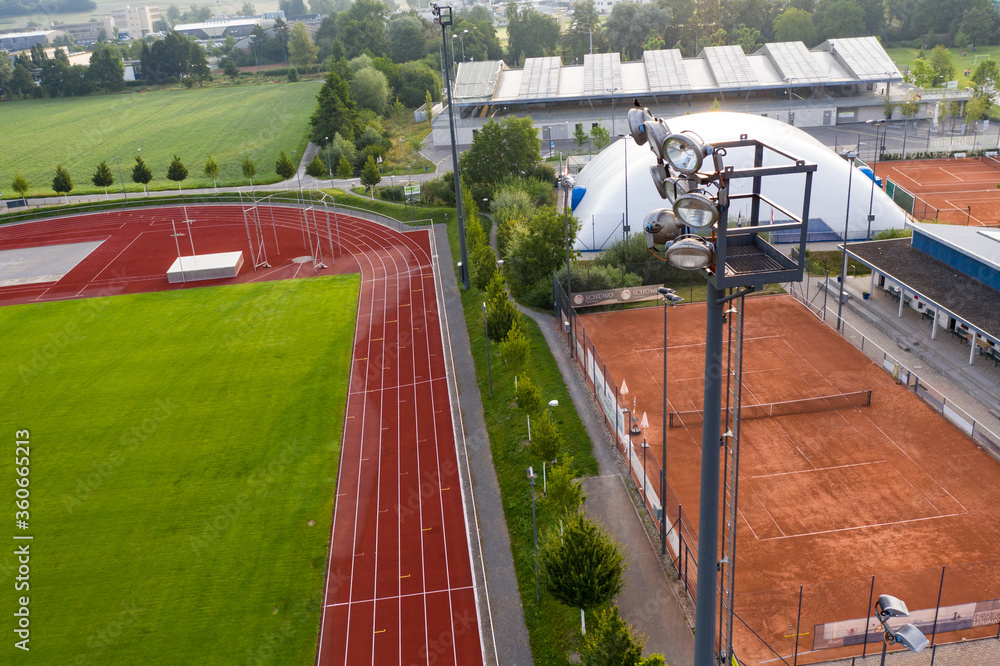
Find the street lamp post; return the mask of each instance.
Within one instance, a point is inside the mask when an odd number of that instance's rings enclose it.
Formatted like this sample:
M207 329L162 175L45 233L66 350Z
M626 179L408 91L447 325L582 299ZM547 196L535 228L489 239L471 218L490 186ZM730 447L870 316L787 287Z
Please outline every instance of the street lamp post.
M540 602L540 592L538 570L538 555L537 532L537 527L535 505L535 495L534 491L535 485L535 479L537 475L529 465L527 472L531 487L532 505L533 533L534 541L535 563L536 600Z
M449 121L453 167L454 187L456 195L457 222L459 234L460 254L462 267L461 276L464 291L470 288L464 221L464 210L461 192L460 174L457 150L457 143L452 98L452 87L448 69L448 58L445 59ZM448 6L440 6L432 3L431 7L435 22L442 26L442 41L447 48L446 30L448 25L452 25L452 8Z
M575 357L575 343L572 333L572 324L573 320L572 311L571 263L571 254L568 223L569 209L569 192L572 186L568 173L562 176L562 182L564 190L564 219L566 250L567 290L568 303L570 310L570 351L571 359Z
M298 200L301 205L302 190L301 186L301 182L299 172L299 167L298 154L296 150L292 150L293 156L295 156L296 177L297 181L298 191Z
M553 399L548 402L548 413L550 424L552 423L552 407L556 407L560 404L557 399Z
M328 164L328 173L330 177L332 187L332 168L329 147L329 139L328 135L325 139L326 148L325 146L326 155L326 159Z
M844 291L848 259L847 250L848 240L850 203L851 193L851 183L854 169L854 162L858 154L852 151L846 153L845 157L848 159L849 167L849 174L845 218L844 241L844 254L840 279L840 283L837 318L837 330L841 331L842 319L841 319L844 297Z
M614 136L616 135L615 110L615 92L621 91L621 87L613 87L606 90L611 93L612 109L612 120L611 135Z
M662 418L662 440L660 490L661 512L660 524L661 532L661 554L666 555L666 478L667 440L666 436L667 424L667 395L666 391L667 379L667 307L674 305L684 300L676 295L674 290L666 287L661 287L657 290L663 300L664 309L663 344L663 381L662 385L663 393Z
M627 154L627 148L629 135L619 133L618 137L624 141L624 160L625 164L624 175L624 216L623 233L626 240L630 231L628 203L628 176L629 166Z
M127 195L121 169L121 159L118 155L112 158L117 165L119 173L119 177L122 188L125 201L126 207L128 203Z
M876 618L883 627L884 635L880 666L884 666L889 643L897 643L902 645L907 649L914 652L919 652L927 646L929 642L920 629L911 623L905 624L894 630L888 625L888 619L896 617L908 617L909 613L905 603L901 600L889 595L880 595L876 605Z
M885 119L879 120L870 120L866 122L875 128L875 150L872 171L872 182L867 223L866 239L871 237L871 224L874 220L873 209L873 199L876 182L876 170L880 147L879 138L879 127L885 127L886 123Z
M493 398L490 352L487 310L487 308L485 300L482 304L482 310L483 310L486 339L488 370L490 397Z

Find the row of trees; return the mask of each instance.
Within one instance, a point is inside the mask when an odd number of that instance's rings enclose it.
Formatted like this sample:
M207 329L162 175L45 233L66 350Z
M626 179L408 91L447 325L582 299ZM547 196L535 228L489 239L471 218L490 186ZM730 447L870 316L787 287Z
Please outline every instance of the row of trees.
M575 478L573 458L566 453L566 443L557 426L543 416L545 404L527 369L532 367L530 345L523 331L523 318L511 296L477 212L476 200L471 187L463 182L462 189L472 281L476 289L482 292L485 305L483 320L490 339L498 343L498 355L516 383L516 404L526 418L530 452L536 467L551 463L543 505L558 524L540 535L539 559L540 583L546 593L567 607L597 614L575 648L583 665L662 666L665 662L660 654L642 658L642 641L636 638L612 601L623 588L626 565L621 547L598 525L586 518L581 509L585 496L581 483Z
M132 182L143 186L143 190L148 195L147 185L154 179L153 172L141 156L136 156L130 175ZM113 171L106 161L102 160L91 177L91 181L95 186L103 188L107 196L109 187L115 183ZM56 193L66 195L74 189L72 177L64 165L58 164L52 183L52 188ZM189 171L179 156L175 154L166 172L167 179L176 182L180 191L182 183L189 177ZM287 179L296 173L296 166L282 150L273 170L283 179ZM217 187L217 181L220 171L219 165L210 154L201 172L213 181L213 185ZM254 177L257 173L256 163L246 155L241 162L241 172L252 187ZM16 171L10 187L23 198L29 190L29 182Z

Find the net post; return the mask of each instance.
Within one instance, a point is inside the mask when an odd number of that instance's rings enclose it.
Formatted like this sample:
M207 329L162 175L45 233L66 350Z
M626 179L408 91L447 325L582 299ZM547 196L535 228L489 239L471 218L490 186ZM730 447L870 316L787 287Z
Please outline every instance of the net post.
M870 592L866 614L865 627L865 637L862 658L866 657L867 646L869 633L868 626L868 621L871 617L871 610L873 595L875 581L875 577L873 574L871 582Z

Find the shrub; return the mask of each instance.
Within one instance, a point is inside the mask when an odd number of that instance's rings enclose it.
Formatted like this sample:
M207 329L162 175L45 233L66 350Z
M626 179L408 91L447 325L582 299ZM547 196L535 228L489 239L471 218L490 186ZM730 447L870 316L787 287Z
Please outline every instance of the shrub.
M298 72L296 68L292 67L293 68L289 68L287 75L287 80L290 82L297 82L299 79Z

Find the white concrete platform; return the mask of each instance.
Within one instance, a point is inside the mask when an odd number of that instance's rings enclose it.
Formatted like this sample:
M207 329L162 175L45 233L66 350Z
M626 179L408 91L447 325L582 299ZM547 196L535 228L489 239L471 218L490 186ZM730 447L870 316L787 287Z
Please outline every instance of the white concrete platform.
M244 262L242 251L178 257L167 271L168 282L173 283L232 278L237 276Z

